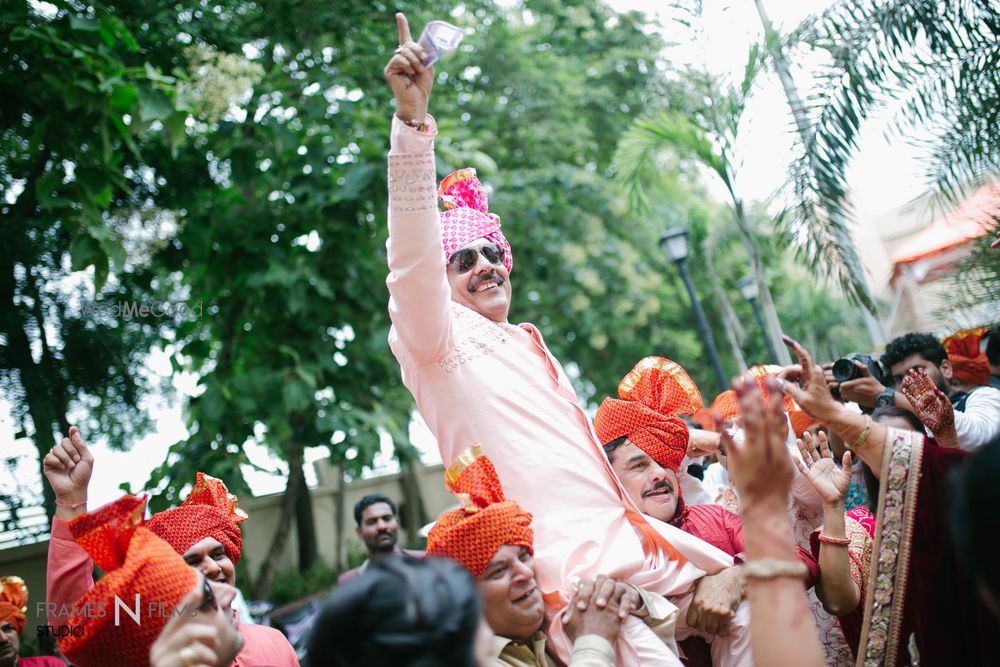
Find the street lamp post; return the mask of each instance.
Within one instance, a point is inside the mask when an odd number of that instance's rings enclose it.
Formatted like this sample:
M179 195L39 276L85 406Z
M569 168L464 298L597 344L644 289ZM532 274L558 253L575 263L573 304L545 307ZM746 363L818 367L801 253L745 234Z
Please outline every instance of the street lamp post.
M749 302L751 306L756 320L761 330L770 358L770 363L779 363L777 354L773 347L773 343L764 322L762 314L759 307L758 296L759 296L757 283L752 276L747 276L737 281L737 286L743 298Z
M727 389L728 385L727 377L722 367L706 318L696 294L687 266L687 230L680 228L670 228L662 237L660 241L661 248L668 259L677 265L680 274L688 293L695 315L697 330L707 350L720 386L722 390Z

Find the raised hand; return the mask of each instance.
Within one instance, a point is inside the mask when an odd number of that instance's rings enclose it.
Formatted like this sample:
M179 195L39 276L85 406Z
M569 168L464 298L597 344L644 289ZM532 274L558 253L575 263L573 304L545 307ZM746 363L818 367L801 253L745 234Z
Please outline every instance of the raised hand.
M921 368L909 370L901 385L900 390L909 402L914 412L942 446L958 446L955 424L954 409L950 400L934 383L933 379Z
M787 336L783 336L783 341L795 354L799 363L785 368L780 377L791 382L785 382L785 390L806 413L820 421L828 422L841 406L832 395L822 368L814 363L810 354L801 344ZM800 385L795 385L796 380Z
M740 411L743 418L744 441L738 444L727 433L722 436L728 458L728 470L741 499L741 512L754 504L775 501L784 508L793 478L793 468L783 435L786 419L783 401L785 396L778 380L768 378L769 402L764 399L756 382L750 379L735 380L733 387L739 397ZM820 369L820 383L825 389Z
M434 78L434 68L423 66L422 61L426 56L425 49L412 39L407 20L404 14L397 12L396 17L398 32L398 47L384 69L384 75L395 97L396 103L396 114L403 120L409 123L423 123L427 112L429 98Z
M801 474L810 481L827 505L837 504L842 502L849 489L851 481L851 452L845 452L842 461L842 468L835 464L826 433L820 432L816 439L808 431L796 443L804 461L794 460Z
M46 479L54 492L61 509L71 505L80 505L75 509L80 510L87 499L87 491L93 468L94 459L76 427L71 427L67 437L50 450L43 460L43 468ZM84 509L76 513L83 513Z

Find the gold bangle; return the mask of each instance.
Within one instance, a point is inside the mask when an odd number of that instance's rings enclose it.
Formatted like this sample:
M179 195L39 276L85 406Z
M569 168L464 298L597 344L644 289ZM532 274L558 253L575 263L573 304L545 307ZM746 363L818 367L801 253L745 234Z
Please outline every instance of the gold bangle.
M780 577L788 577L806 580L809 572L808 567L800 560L787 560L772 558L757 559L745 562L742 569L743 573L747 578L760 579L772 579Z
M859 435L852 443L848 444L845 443L848 450L853 451L865 443L869 436L874 422L869 415L865 415L865 421L863 430Z

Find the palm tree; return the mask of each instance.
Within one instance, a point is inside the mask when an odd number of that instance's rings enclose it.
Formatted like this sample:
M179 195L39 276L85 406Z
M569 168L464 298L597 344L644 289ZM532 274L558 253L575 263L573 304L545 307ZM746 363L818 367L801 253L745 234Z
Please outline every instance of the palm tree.
M656 116L637 119L620 140L614 159L617 177L625 186L631 207L639 211L649 211L648 189L657 179L657 158L665 153L698 161L718 176L730 196L734 218L746 251L752 274L757 284L765 316L766 332L779 356L778 363L791 364L790 356L781 341L782 331L744 207L744 202L736 189L737 163L734 150L739 124L754 81L762 66L761 50L755 46L751 50L743 81L737 86L724 91L718 81L709 74L692 70L685 72L685 81L693 90L692 98L709 102L688 115L670 109Z
M805 111L801 154L791 166L792 203L787 212L787 227L805 240L808 254L815 259L829 256L844 232L835 222L851 218L845 174L856 147L861 126L871 112L886 106L895 110L891 131L899 137L926 147L924 200L939 207L956 202L981 185L996 181L1000 166L1000 18L995 0L844 0L800 29L802 42L828 53L830 60Z

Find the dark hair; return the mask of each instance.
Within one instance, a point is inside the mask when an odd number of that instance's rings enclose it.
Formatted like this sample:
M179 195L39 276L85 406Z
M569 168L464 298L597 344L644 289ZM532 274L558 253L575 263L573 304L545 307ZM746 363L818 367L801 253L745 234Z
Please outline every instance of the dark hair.
M433 557L418 559L402 556L391 556L372 563L358 578L336 589L320 610L308 638L308 664L315 667L475 667L474 643L481 615L481 607L477 584L466 570L452 561Z
M996 567L995 544L994 537L1000 529L1000 523L996 509L1000 500L1000 485L996 484L1000 472L1000 441L994 441L978 449L955 474L952 492L953 501L950 523L957 553L961 564L979 583L987 588L994 598L1000 596L1000 571Z
M903 418L916 432L924 433L924 426L915 414L897 406L884 406L875 409L871 414L872 420L880 423L881 418ZM863 481L867 492L867 505L872 514L877 514L879 495L879 481L866 463L862 462L861 468Z
M614 453L618 447L626 443L628 440L627 436L622 436L603 445L602 446L609 462L613 463L613 457Z
M925 432L924 425L914 413L896 406L883 406L875 409L871 414L872 420L880 423L880 418L899 418L903 419L911 426L912 430L921 433Z
M940 366L947 358L947 353L942 343L934 336L930 334L914 333L908 333L889 342L881 358L881 362L886 372L891 374L891 367L910 356L916 353L936 366Z
M354 507L354 517L357 525L360 526L362 522L362 515L363 511L373 504L384 503L388 505L395 516L397 513L397 508L394 502L389 498L383 494L379 493L375 493L364 496Z
M1000 365L1000 328L994 328L988 335L985 351L989 364L994 365Z

